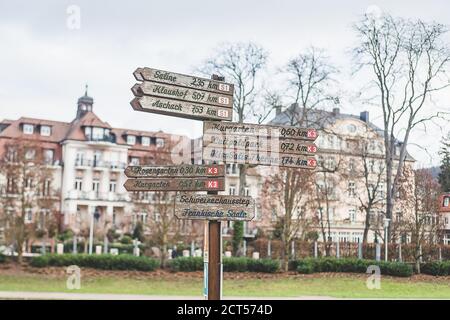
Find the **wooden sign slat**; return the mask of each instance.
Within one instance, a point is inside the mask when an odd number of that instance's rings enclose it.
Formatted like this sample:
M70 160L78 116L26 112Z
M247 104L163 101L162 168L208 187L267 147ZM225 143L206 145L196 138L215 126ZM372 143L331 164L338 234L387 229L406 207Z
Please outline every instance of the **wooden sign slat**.
M225 191L225 180L222 176L217 178L167 178L145 179L129 179L125 182L124 186L127 191Z
M222 148L213 148L207 147L203 149L203 161L213 161L227 163L251 164L258 165L269 165L283 167L288 167L308 169L313 169L317 166L317 162L315 158L298 155L279 153L267 153L255 151L235 150L225 150Z
M300 140L279 138L272 138L253 136L225 135L219 135L205 134L203 137L203 147L216 148L222 148L226 150L243 150L278 153L304 155L314 155L317 151L316 145L312 142Z
M224 94L212 93L204 91L165 84L145 81L143 83L137 84L132 88L133 93L138 96L144 95L153 96L170 99L212 105L227 108L233 108L233 97Z
M141 81L150 81L157 82L191 88L211 92L220 93L232 96L234 92L234 88L233 84L223 82L199 77L188 75L171 72L150 68L144 67L146 68L137 68L134 74L136 80Z
M211 195L187 194L178 194L175 200L175 216L180 219L191 219L214 220L238 220L247 221L252 220L255 216L255 201L251 197L239 196Z
M201 104L187 102L156 97L145 96L133 99L130 103L134 110L165 115L198 120L216 120L231 121L233 116L233 109Z
M179 177L225 177L225 165L181 165L153 166L128 166L125 170L125 175L130 178L156 178Z
M209 121L205 121L203 127L203 134L222 135L241 135L260 136L284 138L299 140L315 141L318 136L317 130L310 128L302 128L286 126L258 125L254 124L234 123L233 122L225 123Z

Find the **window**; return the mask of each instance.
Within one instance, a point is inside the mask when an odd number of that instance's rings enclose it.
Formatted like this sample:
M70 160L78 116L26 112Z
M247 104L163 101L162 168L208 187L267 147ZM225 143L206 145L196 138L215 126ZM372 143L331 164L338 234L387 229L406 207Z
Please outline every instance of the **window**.
M164 147L165 143L164 139L162 138L156 138L156 146L159 148Z
M349 170L350 172L354 172L355 170L355 163L354 159L350 159L349 162Z
M375 173L375 160L370 160L369 163L369 169L370 173Z
M25 188L33 188L34 184L33 183L33 179L31 178L27 178L24 180L24 184Z
M103 128L95 127L94 126L92 136L93 140L100 140L104 139L104 130Z
M352 182L352 181L348 183L348 196L353 197L355 196L355 182Z
M47 164L53 164L54 158L54 150L50 149L45 149L44 152L44 163Z
M116 192L116 181L112 180L110 181L109 190L111 192Z
M81 178L77 178L75 181L75 190L81 191L82 189L82 180Z
M150 138L148 137L142 137L142 145L145 146L149 146L150 144Z
M44 181L43 185L42 194L43 196L47 196L50 195L51 184L51 180L48 179Z
M356 220L356 211L353 207L352 209L349 209L348 214L349 214L349 218L350 222L355 222Z
M13 162L17 161L17 151L16 149L12 147L8 147L7 154L7 160Z
M85 127L85 136L89 139L91 139L92 133L92 127Z
M356 132L356 126L352 124L349 124L347 127L348 132L352 133Z
M99 184L100 184L99 180L94 180L92 186L92 191L97 192L99 191Z
M236 186L230 186L229 189L229 195L236 195Z
M443 203L443 207L449 207L450 205L450 196L446 196L445 198L444 196Z
M155 215L155 222L159 222L161 217L160 214L161 213L155 212L154 217Z
M6 189L7 193L11 193L13 194L17 192L17 186L14 179L10 177L7 178L7 182Z
M25 159L28 160L33 160L35 157L36 151L33 149L28 149L27 151L26 149L25 155Z
M380 183L378 187L378 195L380 199L384 199L385 198L384 185L383 183Z
M136 137L132 135L127 135L127 144L131 145L135 145L136 141Z
M249 189L250 188L246 187L245 186L244 191L245 196L249 196L250 194Z
M334 169L335 167L335 161L334 157L327 157L325 164L325 167L329 169Z
M50 126L46 126L42 125L40 129L40 134L43 136L50 136L51 134L51 128Z
M30 124L24 124L23 129L23 133L26 134L33 134L34 132L34 126Z
M95 151L94 153L94 157L93 161L94 163L93 162L94 167L96 167L101 165L102 153L99 151Z
M140 162L138 157L131 157L130 160L130 164L133 165L139 165Z
M31 223L33 218L32 211L32 209L31 208L27 208L26 210L25 208L25 223Z
M329 148L333 148L334 144L334 136L330 135L327 138L328 149Z

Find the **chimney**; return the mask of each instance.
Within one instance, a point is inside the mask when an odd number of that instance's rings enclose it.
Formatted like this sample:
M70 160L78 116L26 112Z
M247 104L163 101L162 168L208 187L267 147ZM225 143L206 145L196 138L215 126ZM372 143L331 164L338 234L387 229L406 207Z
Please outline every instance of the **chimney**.
M333 113L334 115L338 115L340 113L340 109L337 107L333 108L332 114Z
M364 111L360 113L360 120L361 120L367 123L369 122L369 113L368 111Z

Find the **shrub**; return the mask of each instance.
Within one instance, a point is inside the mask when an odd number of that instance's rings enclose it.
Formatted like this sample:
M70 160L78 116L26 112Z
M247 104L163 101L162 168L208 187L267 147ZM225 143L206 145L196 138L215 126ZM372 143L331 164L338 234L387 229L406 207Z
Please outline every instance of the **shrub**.
M6 260L6 256L0 253L0 263L4 263Z
M247 267L247 261L250 259L243 257L230 257L228 258L224 258L223 261L223 270L226 272L245 272L248 270Z
M179 258L172 259L168 261L168 265L169 269L175 272L181 271L186 272L200 271L203 270L203 258L201 257L177 257Z
M108 255L88 255L84 254L74 255L70 254L56 255L49 254L31 258L30 264L34 267L63 266L76 265L80 267L86 267L105 270L128 270L149 271L153 271L159 266L159 262L154 259L146 257L138 257L130 255L120 255L116 256Z
M223 258L223 268L224 272L256 272L273 273L278 271L280 267L279 260L263 259L254 259L242 257ZM169 269L175 272L179 271L190 272L203 270L203 266L204 262L202 257L180 257L168 261L168 265Z
M345 259L327 258L321 258L317 259L309 258L307 259L299 260L290 263L297 266L297 272L302 273L333 272L356 273L367 273L367 268L371 265L378 265L380 268L381 274L402 277L408 277L412 275L413 271L412 267L406 264L397 262L384 262L369 260L355 259L343 258Z
M279 271L280 267L280 263L278 260L268 259L248 259L247 266L248 271L251 272L276 273L275 272Z
M120 241L122 244L127 245L132 244L133 242L133 240L131 236L125 235L124 235Z
M437 276L445 276L450 275L450 261L445 261L443 262L432 262L426 263L421 265L421 273Z

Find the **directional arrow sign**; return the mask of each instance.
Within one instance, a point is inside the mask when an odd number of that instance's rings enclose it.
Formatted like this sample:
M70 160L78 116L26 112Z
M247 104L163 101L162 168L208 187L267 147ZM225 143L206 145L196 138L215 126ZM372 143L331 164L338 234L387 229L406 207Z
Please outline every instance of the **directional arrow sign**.
M228 135L221 135L205 134L203 137L203 147L216 148L222 148L225 150L244 150L275 153L306 155L313 155L317 153L317 148L315 144L311 142L301 140L278 138L277 137L271 138L264 136L250 136Z
M128 166L125 170L125 175L130 178L156 178L179 177L225 177L225 165L169 165L167 166Z
M207 92L205 91L187 88L166 84L144 81L143 83L133 86L132 91L137 96L147 95L170 99L178 100L211 105L228 108L233 108L233 97L228 95Z
M180 219L191 219L214 220L252 220L255 216L255 201L251 197L237 196L211 195L187 194L179 194L175 200L175 216Z
M225 191L225 182L223 177L219 177L217 178L171 178L149 179L129 179L125 182L124 186L127 191Z
M137 68L134 74L136 80L141 81L149 81L162 83L180 86L190 88L201 90L229 95L233 95L234 89L233 84L226 83L209 79L203 78L187 75L150 68Z
M312 157L298 156L298 155L279 153L271 153L255 151L237 150L234 149L230 150L228 149L207 147L203 149L203 160L208 161L212 161L228 163L253 164L256 165L267 165L283 167L288 167L308 169L314 169L317 165L316 159Z
M298 140L302 140L315 141L318 136L317 130L310 128L303 128L284 126L258 125L253 124L235 123L231 122L229 123L225 123L209 121L205 121L203 129L204 134L216 135L220 135L224 136L229 135L242 135L260 137L264 136L269 138L286 138Z
M134 110L179 117L200 120L219 120L232 121L233 109L194 103L156 97L146 96L141 96L143 97L132 99L131 104Z

